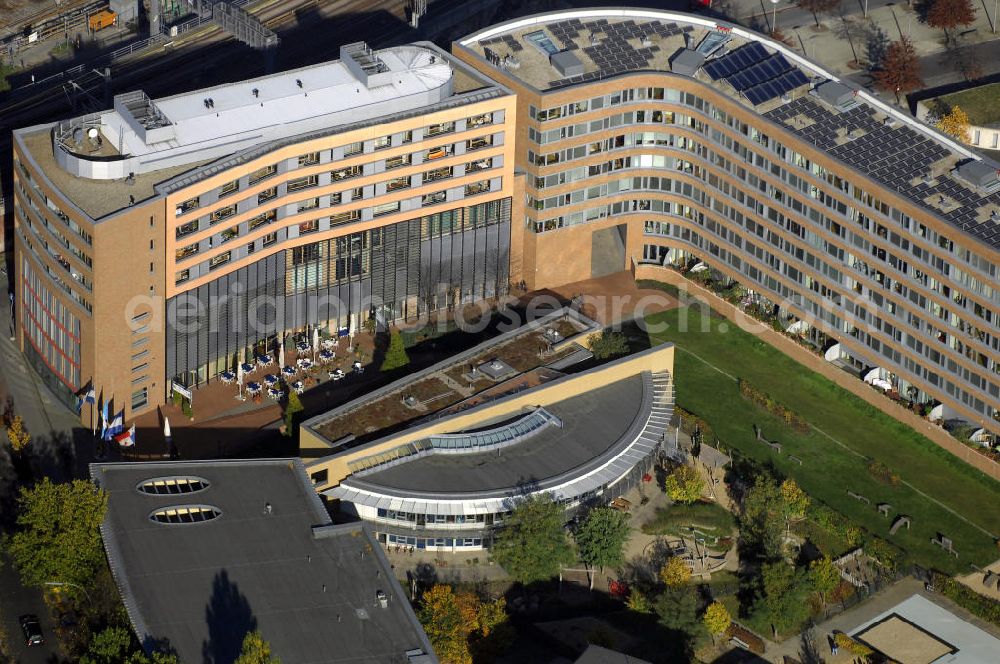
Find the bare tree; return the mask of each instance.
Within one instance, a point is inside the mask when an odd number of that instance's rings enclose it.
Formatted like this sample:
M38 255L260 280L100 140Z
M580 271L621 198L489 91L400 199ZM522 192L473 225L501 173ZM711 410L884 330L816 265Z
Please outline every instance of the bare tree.
M818 15L822 13L827 13L837 8L840 4L842 0L795 0L795 4L802 9L811 12L815 21L816 27L820 26Z
M920 65L913 44L907 36L903 36L900 40L890 44L879 68L875 73L875 82L880 89L893 92L898 104L900 100L900 93L906 93L920 88L924 85L919 71Z

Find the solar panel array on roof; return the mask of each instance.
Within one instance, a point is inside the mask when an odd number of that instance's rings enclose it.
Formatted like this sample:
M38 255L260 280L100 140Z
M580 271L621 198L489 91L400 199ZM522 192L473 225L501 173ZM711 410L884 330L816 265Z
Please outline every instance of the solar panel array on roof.
M549 87L554 88L598 79L617 74L650 68L652 60L661 49L659 45L636 47L634 42L643 38L668 37L680 34L684 31L673 23L663 23L659 21L638 22L632 19L614 22L603 19L588 21L571 19L549 24L545 27L566 50L582 50L595 65L596 69L578 76L566 77L551 82ZM590 38L595 38L598 43L593 45Z
M748 68L737 72L727 78L728 82L737 90L741 92L755 86L775 78L793 69L792 65L779 53L775 53Z
M755 106L772 99L779 97L796 88L809 83L808 77L801 71L797 69L793 69L775 78L764 82L744 91L746 98Z
M726 78L738 72L749 68L767 58L768 54L763 45L758 42L751 42L728 53L706 64L704 68L707 74L714 80Z
M942 175L932 180L923 178L929 173L931 165L952 153L942 144L906 125L894 127L876 119L874 109L866 104L837 113L808 96L800 98L764 114L849 166L942 218L972 236L993 247L1000 247L1000 224L981 220L983 207L1000 209L1000 193L982 194L959 182L951 175ZM938 200L942 195L959 203L947 212L929 204L927 200ZM785 121L798 116L808 117L813 122L807 126L794 123L790 125ZM844 143L841 139L844 130L857 137Z

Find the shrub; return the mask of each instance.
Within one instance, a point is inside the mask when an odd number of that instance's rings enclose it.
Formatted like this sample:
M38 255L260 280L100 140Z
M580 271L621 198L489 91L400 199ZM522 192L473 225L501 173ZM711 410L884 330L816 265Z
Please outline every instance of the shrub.
M855 640L845 633L841 632L836 632L834 639L837 646L845 649L855 655L862 657L867 657L873 654L872 649L866 645L860 642Z
M935 589L939 592L978 617L1000 627L1000 602L979 594L948 576L935 572L932 578Z
M796 432L804 434L810 432L810 425L806 420L782 404L778 402L743 379L739 379L739 389L742 396L773 415L778 417Z
M667 494L673 501L685 504L691 504L699 499L705 483L697 469L687 465L681 465L674 469L665 480L665 489Z
M588 342L591 351L597 359L602 360L624 355L629 352L629 348L627 339L623 333L610 330L604 330L603 332L590 335Z
M868 465L869 473L877 480L885 484L892 486L898 486L901 481L901 477L897 474L883 462L876 460L871 460Z
M398 330L393 329L391 333L388 348L384 359L381 365L380 370L384 372L392 371L406 366L410 361L401 335Z
M294 390L289 390L287 401L284 412L284 421L285 427L283 435L290 437L294 435L294 427L297 414L304 410L303 406L297 394Z

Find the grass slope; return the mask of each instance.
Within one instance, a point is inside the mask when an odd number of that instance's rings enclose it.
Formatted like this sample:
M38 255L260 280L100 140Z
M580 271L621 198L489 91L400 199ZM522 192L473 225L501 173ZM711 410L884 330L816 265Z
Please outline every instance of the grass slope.
M702 315L698 310L684 307L648 317L647 322L667 326L662 332L651 327L650 343L675 342L679 348L675 366L678 405L708 420L723 443L757 460L771 463L784 475L794 477L809 494L907 551L914 562L950 572L968 571L970 562L983 565L999 557L996 545L988 533L1000 533L1000 512L991 508L1000 492L998 483L944 451L928 439L729 322ZM819 431L798 435L775 418L741 397L734 377L743 378L804 417ZM912 516L912 528L888 537L889 521L874 509L879 501L892 504L896 512ZM871 477L867 457L881 460L899 473L904 484L893 488ZM767 438L781 442L785 450L779 455L755 440L752 426L761 425ZM946 554L929 542L939 532L952 539L959 558ZM847 489L871 499L870 507L847 496ZM788 460L789 453L803 459L802 467ZM725 371L728 376L708 366L706 362ZM929 496L955 512L948 511Z

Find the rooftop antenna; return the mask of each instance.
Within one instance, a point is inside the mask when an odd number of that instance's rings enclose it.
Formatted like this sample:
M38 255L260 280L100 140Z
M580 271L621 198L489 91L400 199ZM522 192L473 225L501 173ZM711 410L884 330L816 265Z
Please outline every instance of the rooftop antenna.
M257 88L253 88L252 91L252 93L255 98L259 97L259 89Z
M302 88L303 86L301 79L296 79L296 81L297 87Z

